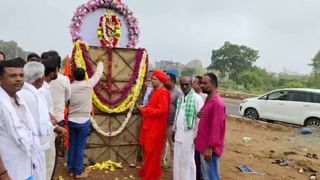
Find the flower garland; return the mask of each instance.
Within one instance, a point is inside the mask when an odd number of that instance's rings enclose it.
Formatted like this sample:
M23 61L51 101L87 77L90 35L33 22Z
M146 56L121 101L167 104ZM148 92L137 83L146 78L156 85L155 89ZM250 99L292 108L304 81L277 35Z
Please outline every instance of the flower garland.
M138 49L135 59L135 63L132 75L129 81L123 88L119 89L112 89L111 83L107 83L107 84L101 81L99 81L98 86L102 87L100 88L106 90L109 94L114 93L120 93L125 96L128 94L131 88L133 83L134 83L138 76L139 68L140 70L140 65L144 49ZM108 103L106 104L110 104L114 105L114 103ZM108 67L110 64L112 63L108 63ZM109 70L109 66L108 69L109 73L110 72ZM109 77L110 79L113 77ZM120 98L121 99L123 100L124 99Z
M127 125L129 121L131 118L134 107L134 105L133 105L128 112L126 116L126 118L119 128L115 131L111 132L105 132L99 127L97 123L93 117L91 117L91 122L93 127L97 132L103 136L108 137L113 137L119 135L124 129Z
M121 33L121 24L119 19L116 14L111 13L107 12L102 17L101 15L100 20L97 32L98 36L98 38L103 48L104 47L116 47L120 41Z
M100 101L100 99L95 95L97 94L93 94L93 102L101 111L109 113L118 113L123 112L127 110L134 105L139 96L143 86L146 73L147 66L146 61L146 53L144 53L143 56L141 63L141 68L139 72L138 78L136 84L131 90L131 91L126 99L118 106L114 108L111 108L106 105Z
M97 91L93 92L93 101L94 105L102 111L108 113L120 113L125 111L135 104L135 100L133 100L138 98L142 89L144 81L146 75L147 65L147 56L145 51L144 50L142 57L142 59L140 63L140 68L136 84L132 87L130 92L127 97L121 104L116 107L110 107L100 100L100 98L96 95L100 93ZM84 56L83 58L83 53L80 46L83 45L80 41L76 41L75 48L74 61L77 67L81 67L85 69L86 73L85 75L87 80L89 78L87 68L91 68L92 67L86 65L86 62ZM86 46L86 50L90 47Z
M121 15L123 15L127 23L128 27L128 38L129 40L127 45L125 46L128 48L134 48L137 44L138 43L139 31L137 18L133 17L133 13L122 1L108 0L91 0L84 4L78 7L72 19L72 22L70 27L70 31L72 38L73 42L76 42L77 40L81 40L81 26L83 22L84 17L88 14L96 10L101 8L105 8L114 10L120 14Z
M136 62L134 68L132 75L128 83L120 90L112 90L111 83L111 81L108 81L106 86L108 87L104 89L106 83L101 82L100 80L98 83L94 88L97 96L103 103L109 106L113 106L117 105L127 98L130 91L134 83L138 77L140 66L141 68L141 61L143 58L143 53L146 53L144 49L138 49L135 61ZM85 44L79 42L78 40L78 47L79 45L81 52L82 50L83 59L84 59L89 77L91 77L94 73L91 65L89 65L90 63L90 57L88 53L88 49ZM106 90L109 94L114 93L122 93L119 97L114 100L110 100L106 98L101 94L101 90ZM111 66L109 61L108 64L108 79L111 80L111 75L110 70ZM146 59L146 63L148 63L148 59ZM75 53L76 49L73 53Z
M129 111L126 117L126 118L119 128L115 131L111 132L105 132L99 127L97 123L94 119L95 118L91 118L91 121L93 126L98 133L106 137L113 137L119 135L124 129L127 125L129 121L131 118L134 107L137 101L139 96L133 96L133 98L131 106ZM146 73L147 66L144 65L142 68L144 70L139 72L139 77L141 78L138 78L137 83L135 86L136 88L137 86L140 91L139 86L141 84L143 84L144 80L144 73Z

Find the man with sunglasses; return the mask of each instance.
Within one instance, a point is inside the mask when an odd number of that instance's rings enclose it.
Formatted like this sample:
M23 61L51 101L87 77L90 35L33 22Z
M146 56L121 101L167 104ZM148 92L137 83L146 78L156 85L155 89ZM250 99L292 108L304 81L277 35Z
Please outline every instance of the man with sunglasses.
M192 88L192 78L184 76L180 78L180 85L183 92L183 96L178 97L176 113L173 129L175 131L174 144L174 167L173 172L174 180L196 180L196 169L194 155L194 141L196 134L198 123L197 113L200 111L203 105L203 101L200 95L197 94Z

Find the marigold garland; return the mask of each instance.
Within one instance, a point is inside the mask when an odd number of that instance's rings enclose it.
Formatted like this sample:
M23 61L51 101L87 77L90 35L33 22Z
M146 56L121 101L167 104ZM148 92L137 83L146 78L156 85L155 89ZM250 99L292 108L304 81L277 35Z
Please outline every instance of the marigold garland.
M138 99L139 95L138 93L138 95L134 95L132 101L130 102L132 102L130 109L127 114L126 118L119 128L115 131L111 132L104 132L98 125L94 118L91 118L91 121L94 128L98 133L106 137L113 137L119 135L125 128L129 122L129 121L131 118L134 107ZM140 92L142 87L140 87L140 84L143 84L144 80L143 74L145 73L147 68L146 69L145 63L143 67L141 68L144 70L139 72L139 77L141 77L142 78L138 78L137 83L135 86L137 89L138 87L138 92ZM99 110L101 108L100 106Z
M119 113L123 112L127 110L135 105L136 101L139 96L143 86L147 68L147 64L146 62L147 56L145 51L143 55L140 66L139 74L136 83L132 88L126 99L119 105L115 107L110 107L102 102L101 101L97 96L95 92L93 92L93 102L96 107L102 111L108 113ZM88 79L87 67L83 55L80 45L81 45L81 41L77 41L75 45L76 52L75 53L74 61L77 67L82 67L86 72L85 77L86 75L86 79ZM87 50L88 49L90 47L86 46Z
M121 24L119 19L117 15L111 12L106 12L102 17L101 15L100 20L97 32L98 36L98 38L103 48L104 47L115 47L119 44L121 35Z
M144 53L146 53L144 49L138 49L137 52L135 59L135 64L132 75L129 81L125 86L120 89L112 89L111 82L112 77L110 72L111 72L109 65L111 64L109 59L108 64L107 82L103 82L100 80L96 86L94 88L96 94L99 99L105 104L109 106L113 106L118 105L126 99L128 95L131 90L133 85L136 81L138 77L139 71L141 67L141 61ZM88 76L91 77L94 73L92 66L92 61L89 55L86 45L82 43L79 44L82 55L86 65ZM115 99L111 100L107 98L106 98L100 93L103 91L107 91L108 94L118 93L121 95ZM73 56L71 57L75 57L76 48L74 48L73 51ZM148 65L148 59L147 57L146 62ZM107 50L112 53L111 49ZM111 59L111 57L108 58Z
M146 72L147 67L145 62L146 56L145 52L144 55L144 56L141 62L141 68L139 72L139 74L136 85L131 89L131 91L126 99L118 106L114 108L111 108L102 103L95 93L93 95L93 101L94 105L100 109L101 111L109 113L119 113L123 112L127 110L131 107L135 105L136 101L138 98L142 89L144 83L144 79Z

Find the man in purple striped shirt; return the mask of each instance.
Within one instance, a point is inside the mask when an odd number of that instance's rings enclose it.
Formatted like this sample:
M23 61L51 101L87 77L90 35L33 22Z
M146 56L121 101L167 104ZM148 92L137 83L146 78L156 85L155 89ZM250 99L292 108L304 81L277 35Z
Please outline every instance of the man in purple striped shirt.
M196 148L201 154L201 163L203 171L204 180L220 180L219 165L219 161L221 156L223 152L226 122L226 111L225 106L223 100L217 93L218 81L217 76L213 73L206 73L202 78L201 83L201 87L204 93L209 94L202 109L198 116L200 119L196 141Z

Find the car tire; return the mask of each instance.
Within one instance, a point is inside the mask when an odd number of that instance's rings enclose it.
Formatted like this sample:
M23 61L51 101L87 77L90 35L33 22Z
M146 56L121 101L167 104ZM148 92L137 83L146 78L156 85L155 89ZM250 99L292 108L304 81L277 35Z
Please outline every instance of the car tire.
M316 118L310 118L306 120L305 125L305 126L319 128L320 130L320 119Z
M244 116L250 119L257 120L259 119L259 115L257 111L253 108L249 108L245 110Z

